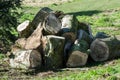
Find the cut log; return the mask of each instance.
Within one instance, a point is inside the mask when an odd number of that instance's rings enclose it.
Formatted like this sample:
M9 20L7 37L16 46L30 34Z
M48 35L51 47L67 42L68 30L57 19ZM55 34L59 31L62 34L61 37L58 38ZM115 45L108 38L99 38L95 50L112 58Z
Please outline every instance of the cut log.
M44 46L43 50L44 48L45 60L45 67L48 69L52 69L59 68L63 66L63 54L64 46L65 38L63 37L56 36L50 35L48 36L44 36L44 41L41 42L44 42Z
M81 40L85 40L89 45L92 43L93 39L93 37L88 34L88 33L81 29L82 30L78 30L77 37L77 39Z
M78 25L77 30L81 30L80 29L85 31L86 32L92 37L93 37L91 27L89 24L83 22L79 22Z
M86 64L88 57L89 56L85 53L78 51L73 51L70 56L67 62L66 66L69 67L77 67L84 66Z
M17 30L19 34L19 37L28 37L30 35L31 25L30 27L30 22L31 21L27 20L25 21L19 25L18 24Z
M76 34L75 34L72 32L67 32L65 33L61 36L65 37L66 41L71 41L73 44L76 39Z
M49 9L51 8L45 7L41 9L36 15L33 20L32 19L31 25L33 28L33 30L36 29L39 24L39 23L44 22L46 18L49 14L49 13L53 11L54 10Z
M75 16L72 15L65 15L62 19L61 23L62 22L62 27L61 28L63 31L63 33L66 32L66 29L69 29L71 31L75 33L77 32L77 27L78 27L78 21ZM68 30L67 31L68 31Z
M41 67L42 60L41 55L37 50L21 50L17 51L13 52L13 53L10 58L9 60L10 64L11 67L14 68L27 69L39 67Z
M120 36L115 36L113 37L101 39L97 39L93 41L90 47L91 51L90 55L94 61L104 61L109 59L113 59L119 57L120 57Z
M26 48L25 47L26 42L26 38L18 38L20 39L16 40L14 45L22 49Z
M40 26L42 26L40 22L40 24L38 26L31 35L31 36L26 39L25 49L35 49L40 46L41 42L42 33L43 27Z
M88 57L87 51L89 47L87 42L83 40L76 40L73 46L72 47L68 60L66 64L67 67L75 67L84 66L86 64Z
M55 13L49 13L49 14L46 19L46 21L45 19L46 24L44 28L44 35L51 35L56 34L60 31L61 27L61 23L59 19L56 17Z

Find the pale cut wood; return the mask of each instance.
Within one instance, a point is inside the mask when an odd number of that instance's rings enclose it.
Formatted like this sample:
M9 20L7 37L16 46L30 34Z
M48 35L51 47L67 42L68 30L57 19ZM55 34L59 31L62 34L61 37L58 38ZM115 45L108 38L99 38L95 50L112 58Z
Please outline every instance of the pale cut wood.
M15 41L15 45L22 49L26 48L25 47L26 41L27 38L19 38L19 39Z
M31 29L30 22L31 21L27 20L25 21L19 25L18 24L17 30L19 34L19 37L28 37L30 34L30 29L31 31L30 27Z
M77 32L78 22L77 18L73 15L65 15L62 19L61 21L62 25L61 29L63 29L63 33L67 31L64 31L64 29L68 29L73 32L76 33Z
M38 26L31 35L32 36L29 36L26 40L25 49L35 49L39 47L41 43L42 32L43 28L41 22Z
M120 36L115 36L113 37L101 39L98 39L94 40L90 47L91 51L90 56L91 54L92 59L95 61L103 61L116 58L120 57Z
M41 67L42 60L41 55L37 50L22 50L21 48L21 50L13 52L13 56L12 54L10 60L9 58L10 66L13 68L17 68L24 69L28 69L37 67Z

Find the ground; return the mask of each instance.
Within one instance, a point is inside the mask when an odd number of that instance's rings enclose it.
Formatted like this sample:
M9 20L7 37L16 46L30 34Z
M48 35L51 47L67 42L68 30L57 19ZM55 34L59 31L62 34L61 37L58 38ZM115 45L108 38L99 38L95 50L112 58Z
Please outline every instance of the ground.
M39 70L20 70L12 69L10 68L6 58L2 58L1 60L0 58L0 80L120 80L120 60L119 58L102 62L96 62L92 61L88 62L87 63L85 66L76 68L64 68L60 69L43 71ZM101 1L93 0L74 0L76 1L66 3L56 4L52 4L48 6L54 10L60 10L66 13L73 14L74 16L75 14L79 21L90 23L89 24L91 25L94 36L95 36L97 32L105 32L106 34L113 35L120 35L120 4L119 6L120 2L119 0L99 0ZM24 12L22 16L19 19L19 23L20 23L26 20L32 20L35 15L40 9L42 7L38 7L24 6L22 11Z

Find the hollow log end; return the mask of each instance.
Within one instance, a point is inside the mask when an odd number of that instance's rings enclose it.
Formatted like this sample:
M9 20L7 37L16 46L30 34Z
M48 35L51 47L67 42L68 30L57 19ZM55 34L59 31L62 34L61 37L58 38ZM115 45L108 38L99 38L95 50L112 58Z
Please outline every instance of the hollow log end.
M93 41L90 47L91 53L90 51L90 55L94 61L104 61L108 59L109 57L109 49L106 43L101 40L97 39Z

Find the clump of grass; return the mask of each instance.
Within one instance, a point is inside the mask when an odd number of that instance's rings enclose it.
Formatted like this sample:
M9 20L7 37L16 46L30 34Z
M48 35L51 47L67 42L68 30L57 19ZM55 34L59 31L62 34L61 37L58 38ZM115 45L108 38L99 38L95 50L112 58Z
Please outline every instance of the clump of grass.
M1 59L5 58L5 54L0 53L0 59Z

